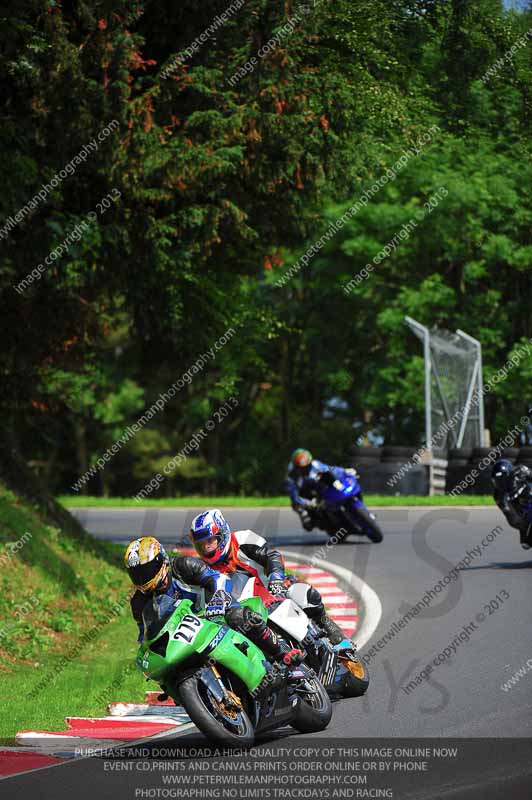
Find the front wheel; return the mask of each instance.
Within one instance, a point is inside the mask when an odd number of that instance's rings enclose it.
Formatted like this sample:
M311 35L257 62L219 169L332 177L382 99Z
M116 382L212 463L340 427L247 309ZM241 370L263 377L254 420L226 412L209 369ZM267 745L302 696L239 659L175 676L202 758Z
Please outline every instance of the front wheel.
M335 530L328 530L327 533L329 534L330 540L333 544L343 543L347 538L353 531L344 527L340 527Z
M357 507L352 507L348 512L355 525L374 543L380 543L383 539L383 533L374 515L370 513L367 509L362 506Z
M312 677L307 677L301 688L297 690L298 701L291 724L296 730L306 733L321 731L327 727L332 717L332 704L328 694L321 682L316 676Z
M179 692L182 704L191 719L198 728L211 742L227 745L235 745L241 747L250 747L254 741L254 730L251 722L237 697L230 693L231 702L221 702L217 700L209 689L196 674L181 683L179 687Z

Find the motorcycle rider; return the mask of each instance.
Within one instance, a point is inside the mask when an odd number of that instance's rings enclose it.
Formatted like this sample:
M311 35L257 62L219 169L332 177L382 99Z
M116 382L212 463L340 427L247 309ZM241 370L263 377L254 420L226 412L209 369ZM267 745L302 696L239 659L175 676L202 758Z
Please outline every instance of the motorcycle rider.
M203 589L211 596L205 607L204 616L207 620L222 616L228 626L245 635L264 652L269 659L281 660L288 665L301 662L305 655L302 651L291 648L264 623L261 617L239 603L223 590L224 578L198 558L187 556L176 557L170 560L164 548L158 540L148 535L130 542L124 556L126 569L136 589L130 601L132 614L139 627L138 643L142 641L144 630L142 614L145 605L150 602L154 594L166 594L171 597L185 598L193 601L194 610L200 610Z
M494 463L492 470L492 481L494 488L494 500L505 516L509 524L520 531L520 540L522 548L528 550L532 545L532 523L527 522L526 509L530 504L532 497L532 471L524 465L514 466L508 459L501 459Z
M336 466L330 466L313 458L311 453L307 449L298 448L292 453L284 486L290 497L293 510L299 515L304 529L310 531L315 527L327 527L318 525L318 517L319 513L316 508L317 500L312 496L317 488L320 475L326 472L331 472L335 479L344 480L346 475L358 477L357 471L351 467L346 469Z
M259 579L263 586L267 588L270 594L280 598L287 596L304 609L308 616L315 620L325 631L333 644L338 644L347 638L339 627L326 613L320 593L309 584L298 582L286 577L282 556L278 551L270 548L264 538L250 530L232 532L220 509L211 509L201 513L194 518L191 525L190 538L201 560L223 574L242 572Z

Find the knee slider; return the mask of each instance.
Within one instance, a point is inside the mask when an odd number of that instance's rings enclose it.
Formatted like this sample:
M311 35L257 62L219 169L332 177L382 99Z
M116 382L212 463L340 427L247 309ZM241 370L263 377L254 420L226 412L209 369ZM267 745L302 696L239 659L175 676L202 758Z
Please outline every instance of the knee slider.
M231 627L246 635L253 629L260 633L265 626L261 616L246 606L235 606L227 611L226 616L226 620Z
M232 628L237 629L241 628L244 624L245 620L244 614L245 608L238 606L230 608L226 610L225 618L228 623Z

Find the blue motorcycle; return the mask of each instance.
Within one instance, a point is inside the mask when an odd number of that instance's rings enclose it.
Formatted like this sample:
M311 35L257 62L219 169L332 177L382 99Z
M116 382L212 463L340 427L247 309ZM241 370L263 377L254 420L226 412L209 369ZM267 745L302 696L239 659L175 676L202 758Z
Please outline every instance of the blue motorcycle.
M365 535L374 543L380 543L383 539L383 534L374 514L368 510L363 501L358 475L345 475L343 479L338 479L333 473L328 471L320 474L314 492L315 505L310 512L315 525L335 537L336 542L345 540L350 534Z

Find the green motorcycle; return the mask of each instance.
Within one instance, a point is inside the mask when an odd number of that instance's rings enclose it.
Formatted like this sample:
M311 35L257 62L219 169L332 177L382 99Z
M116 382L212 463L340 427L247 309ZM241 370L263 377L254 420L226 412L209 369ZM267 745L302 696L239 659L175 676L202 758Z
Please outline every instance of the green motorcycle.
M263 653L243 635L223 624L206 620L198 613L193 613L191 600L155 594L143 611L144 638L137 655L137 662L147 679L158 681L163 691L184 707L190 718L207 738L217 743L242 747L252 745L256 735L288 723L300 732L316 732L326 728L332 716L331 702L325 689L312 669L302 665L295 667L268 663Z

